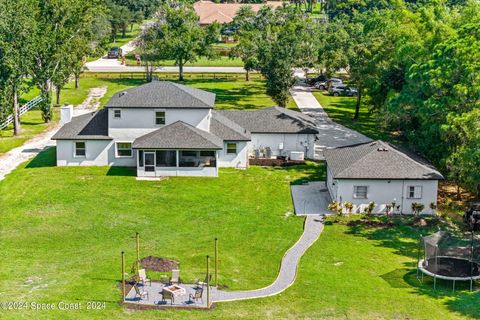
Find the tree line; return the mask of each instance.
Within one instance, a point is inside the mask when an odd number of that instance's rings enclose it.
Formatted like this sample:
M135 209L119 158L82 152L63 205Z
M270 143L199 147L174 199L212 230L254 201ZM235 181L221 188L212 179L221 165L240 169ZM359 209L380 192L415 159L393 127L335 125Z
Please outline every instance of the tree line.
M354 120L358 119L361 105L366 105L378 120L378 129L395 135L399 141L426 157L460 185L480 196L480 45L480 4L479 0L455 1L434 0L430 1L401 1L393 0L373 1L338 0L324 2L325 16L319 19L313 18L296 5L286 5L275 10L267 5L256 13L246 6L241 8L233 22L221 28L233 30L238 43L231 52L232 56L241 58L247 71L258 70L266 77L266 91L279 106L285 107L289 98L289 91L295 82L293 68L315 68L330 77L340 70L346 71L348 79L358 90ZM144 33L140 41L142 51L150 54L152 65L155 58L173 59L180 68L180 80L185 62L193 62L201 56L213 56L211 48L221 26L199 27L196 15L188 4L177 3L163 8L156 24Z
M59 103L61 90L73 77L77 89L79 76L83 70L87 57L97 57L104 53L108 43L115 40L118 32L125 34L128 27L154 15L160 0L14 0L0 0L0 120L10 114L14 114L14 135L18 135L20 130L19 107L19 96L34 87L40 89L42 99L39 106L45 123L52 120L52 93L54 88L56 93L56 103Z

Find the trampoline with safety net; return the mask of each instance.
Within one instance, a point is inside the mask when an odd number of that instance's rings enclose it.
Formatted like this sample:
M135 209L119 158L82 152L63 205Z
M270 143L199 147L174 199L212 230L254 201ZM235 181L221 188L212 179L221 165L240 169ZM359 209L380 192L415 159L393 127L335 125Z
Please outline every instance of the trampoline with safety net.
M418 269L417 276L423 280L424 275L433 277L435 290L438 279L453 281L453 290L455 290L455 281L470 281L470 290L472 290L474 281L480 279L480 239L473 232L467 234L457 235L444 231L439 232L421 238L419 245ZM421 253L423 249L423 257Z

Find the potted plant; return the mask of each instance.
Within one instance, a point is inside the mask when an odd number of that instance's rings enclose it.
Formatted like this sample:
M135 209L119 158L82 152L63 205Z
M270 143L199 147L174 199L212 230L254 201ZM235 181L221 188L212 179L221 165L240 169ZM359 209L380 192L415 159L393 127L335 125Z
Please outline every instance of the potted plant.
M387 204L386 207L386 214L388 218L390 211L391 213L392 208L393 208L391 204Z
M344 206L347 210L349 215L353 214L352 213L353 207L353 203L349 201L345 201L344 204Z
M437 205L433 202L432 201L429 205L429 207L432 211L435 216L436 214Z
M425 206L421 203L414 202L411 204L411 208L416 217L417 216L419 215L422 210L423 212L423 210Z
M365 207L364 212L369 216L371 216L374 209L376 205L377 204L373 201L369 202L369 203L367 207Z
M343 210L341 202L336 201L332 201L328 206L328 209L337 213L337 215L341 216Z

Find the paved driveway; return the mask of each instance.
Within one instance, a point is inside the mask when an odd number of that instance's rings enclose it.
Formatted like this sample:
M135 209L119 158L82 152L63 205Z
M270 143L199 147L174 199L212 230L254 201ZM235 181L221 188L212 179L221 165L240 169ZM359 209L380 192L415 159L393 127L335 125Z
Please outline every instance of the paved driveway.
M324 181L320 181L316 182L311 182L307 184L301 185L291 185L291 193L296 215L320 215L334 213L327 209L328 205L330 201L330 197Z
M312 88L300 84L291 88L291 94L299 109L304 113L316 119L317 128L319 132L317 136L319 140L315 143L316 151L316 157L319 159L323 159L322 150L350 145L372 141L373 140L356 131L339 124L330 119L325 111L312 93Z

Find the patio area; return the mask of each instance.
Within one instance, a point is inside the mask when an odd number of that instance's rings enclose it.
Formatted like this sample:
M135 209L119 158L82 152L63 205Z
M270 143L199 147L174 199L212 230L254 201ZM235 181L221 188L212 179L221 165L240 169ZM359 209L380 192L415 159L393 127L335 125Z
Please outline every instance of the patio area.
M196 301L194 298L190 299L190 295L194 296L196 290L202 287L195 284L181 284L177 286L182 289L176 294L174 294L174 300L167 299L163 300L162 291L169 285L158 282L153 282L143 285L139 285L139 290L148 293L142 298L138 296L134 287L132 285L125 298L125 303L128 304L161 308L208 308L207 301L207 289L205 285L203 292L202 297ZM212 297L214 289L216 288L210 287L210 306L213 301Z

